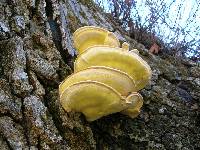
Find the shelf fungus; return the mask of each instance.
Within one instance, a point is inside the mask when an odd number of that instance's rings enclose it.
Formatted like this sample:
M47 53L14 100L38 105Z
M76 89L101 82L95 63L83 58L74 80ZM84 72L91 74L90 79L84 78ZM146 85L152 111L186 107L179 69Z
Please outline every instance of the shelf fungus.
M90 80L91 81L95 81L103 83L110 86L116 90L122 94L120 95L126 96L133 91L135 91L135 83L133 79L129 75L122 71L107 67L101 66L91 66L93 67L86 68L86 69L73 74L64 80L60 85L59 89L59 93L61 93L62 94L66 88L67 88L73 84L82 81L86 81Z
M94 81L82 81L73 84L68 87L64 91L61 95L61 99L60 100L63 107L67 112L74 111L81 112L85 115L87 120L89 121L93 121L103 116L122 111L128 108L133 107L139 103L141 97L138 93L134 92L129 95L129 96L125 97L121 96L121 94L113 88L110 86L100 82Z
M136 91L137 91L145 87L145 85L149 82L151 75L151 70L149 66L139 55L134 52L130 52L123 50L125 49L120 48L105 46L96 46L98 45L91 47L86 50L80 55L77 58L75 62L74 68L75 72L77 72L85 69L91 66L104 66L112 68L117 69L128 74L128 75L132 77L135 82L136 86Z
M119 47L120 45L119 41L115 35L111 32L108 31L102 28L93 26L85 26L80 28L75 31L73 36L74 44L74 45L80 55L83 51L84 51L91 46L98 45L106 45L114 47Z
M143 104L143 97L137 92L147 85L151 77L151 69L147 63L140 57L137 49L129 50L129 43L123 43L121 48L118 40L114 34L102 28L91 26L87 26L79 29L74 33L74 45L79 54L74 64L74 71L75 73L66 78L59 86L60 101L62 106L67 112L74 111L83 113L88 121L93 121L102 117L113 113L120 112L133 118L137 117Z

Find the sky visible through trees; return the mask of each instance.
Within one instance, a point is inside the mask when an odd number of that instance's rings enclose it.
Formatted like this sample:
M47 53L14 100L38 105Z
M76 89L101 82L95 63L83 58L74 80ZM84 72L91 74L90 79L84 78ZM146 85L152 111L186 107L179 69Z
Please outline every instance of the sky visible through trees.
M178 55L184 55L188 57L195 57L199 62L200 52L200 0L96 0L94 1L104 8L106 12L109 12L123 22L122 25L125 29L129 30L129 25L130 20L134 23L138 23L140 28L145 28L146 31L154 34L158 37L164 42L166 46L172 49L175 49Z

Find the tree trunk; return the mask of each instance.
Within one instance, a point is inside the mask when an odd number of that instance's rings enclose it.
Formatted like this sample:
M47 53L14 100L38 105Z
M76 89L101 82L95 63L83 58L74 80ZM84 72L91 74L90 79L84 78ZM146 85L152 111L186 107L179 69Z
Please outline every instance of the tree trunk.
M109 19L105 14L101 13L102 10L96 6L89 0L82 0L78 1L74 0L0 0L0 77L0 149L72 149L76 150L95 149L179 149L200 149L200 117L199 113L200 81L200 68L195 64L188 62L183 64L179 62L175 62L172 58L163 59L148 53L144 46L131 39L126 35L121 33L122 29L116 27L114 21ZM85 25L93 25L103 27L115 32L121 41L127 41L131 43L132 48L138 48L144 58L151 66L153 73L151 84L140 92L144 98L144 105L141 113L139 117L135 119L131 119L119 113L107 116L89 124L81 113L66 113L59 104L58 86L61 81L73 72L73 62L76 56L76 52L72 43L72 33L78 28Z

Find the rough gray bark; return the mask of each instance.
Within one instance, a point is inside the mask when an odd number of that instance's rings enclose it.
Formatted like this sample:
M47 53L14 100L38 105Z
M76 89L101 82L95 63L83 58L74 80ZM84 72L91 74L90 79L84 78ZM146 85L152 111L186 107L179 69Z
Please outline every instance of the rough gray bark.
M0 0L0 105L0 149L72 149L76 150L81 149L167 149L183 149L185 150L200 149L200 112L199 108L200 102L200 69L196 64L189 62L181 62L169 57L165 59L149 54L144 46L131 39L116 25L112 19L101 13L99 8L95 7L91 1L61 0ZM138 48L142 56L150 65L153 71L153 75L151 84L141 91L145 102L139 117L135 119L131 119L126 116L117 113L89 123L85 120L84 116L78 113L71 113L67 114L60 105L58 95L58 85L65 77L72 73L73 67L73 63L76 53L73 47L72 40L72 34L79 26L92 25L104 27L111 31L115 32L121 41L130 41L132 48Z

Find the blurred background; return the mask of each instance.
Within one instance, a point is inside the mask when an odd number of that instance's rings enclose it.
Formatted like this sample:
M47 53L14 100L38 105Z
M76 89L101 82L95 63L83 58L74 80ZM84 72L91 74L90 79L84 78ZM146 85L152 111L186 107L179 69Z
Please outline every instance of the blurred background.
M153 52L163 52L167 53L176 57L180 57L189 58L197 62L200 62L200 0L94 0L96 4L103 8L105 12L113 16L118 25L122 27L129 33L130 37L145 45L149 49Z

